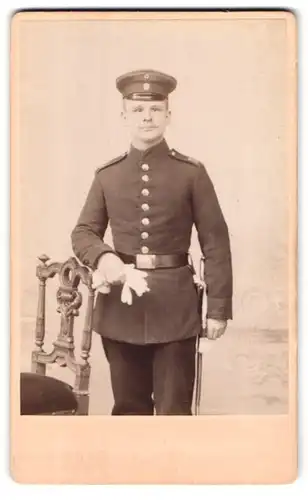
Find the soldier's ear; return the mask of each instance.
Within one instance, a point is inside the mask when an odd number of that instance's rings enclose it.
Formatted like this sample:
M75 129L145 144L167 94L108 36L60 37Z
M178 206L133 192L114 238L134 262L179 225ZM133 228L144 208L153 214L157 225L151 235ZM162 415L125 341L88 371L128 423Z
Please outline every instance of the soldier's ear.
M122 110L120 115L123 122L125 124L127 123L126 118L127 118L125 110Z
M124 98L123 97L122 104L121 119L122 119L125 124L126 118L126 103Z

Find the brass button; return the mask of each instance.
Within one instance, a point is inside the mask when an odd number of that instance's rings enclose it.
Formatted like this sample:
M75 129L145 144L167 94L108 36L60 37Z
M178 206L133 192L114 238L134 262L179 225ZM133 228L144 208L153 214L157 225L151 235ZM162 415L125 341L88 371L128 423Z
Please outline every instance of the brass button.
M143 189L141 192L143 196L149 196L149 190L147 189Z
M149 225L150 224L150 220L147 218L143 218L141 221L143 225Z
M149 180L149 176L146 174L142 176L142 180L145 182L148 182Z
M142 168L143 171L148 171L149 169L149 165L147 164L142 164L141 168Z
M148 211L150 207L149 206L147 203L143 203L141 207L143 211Z
M142 240L143 239L147 239L149 237L149 233L145 232L142 232L141 235Z
M142 248L141 246L141 250L142 254L147 254L149 252L149 248L147 246L143 246Z

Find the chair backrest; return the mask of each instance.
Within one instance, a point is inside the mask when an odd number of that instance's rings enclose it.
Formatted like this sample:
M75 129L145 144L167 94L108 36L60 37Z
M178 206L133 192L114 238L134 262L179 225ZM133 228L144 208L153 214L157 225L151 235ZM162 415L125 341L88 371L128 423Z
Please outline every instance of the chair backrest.
M55 363L63 367L68 367L76 375L73 389L78 401L78 414L88 414L89 400L89 388L91 367L88 360L92 341L92 322L95 294L92 284L92 276L89 269L80 265L73 256L64 262L54 262L48 263L49 257L43 254L39 259L39 263L36 269L36 274L39 281L38 304L35 335L35 347L32 353L32 372L44 375L46 374L46 364ZM48 353L43 349L45 336L46 304L46 280L58 276L60 285L57 291L56 297L58 306L57 311L60 315L60 328L56 339L53 343L53 349ZM84 324L82 332L80 360L75 357L74 330L74 319L78 315L83 299L82 294L78 288L81 283L87 287L87 299Z

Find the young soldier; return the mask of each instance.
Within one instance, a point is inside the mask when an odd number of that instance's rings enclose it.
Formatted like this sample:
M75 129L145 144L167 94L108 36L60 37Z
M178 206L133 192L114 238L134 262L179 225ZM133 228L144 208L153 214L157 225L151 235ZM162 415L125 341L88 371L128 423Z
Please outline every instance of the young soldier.
M111 380L114 399L113 415L152 415L154 411L158 415L191 415L195 370L196 337L200 332L201 324L196 291L188 258L192 227L195 223L202 252L205 257L205 278L207 289L207 335L209 339L217 339L225 332L228 319L232 318L232 268L228 230L210 178L202 164L168 147L164 134L170 119L168 96L178 84L173 77L153 70L141 70L128 73L118 78L116 84L123 97L123 122L130 130L131 142L129 151L98 169L77 224L72 233L72 243L75 254L83 263L93 269L96 286L103 286L102 293L98 293L94 316L94 330L100 334L107 359L110 365ZM104 243L104 235L109 221L112 230L114 249Z

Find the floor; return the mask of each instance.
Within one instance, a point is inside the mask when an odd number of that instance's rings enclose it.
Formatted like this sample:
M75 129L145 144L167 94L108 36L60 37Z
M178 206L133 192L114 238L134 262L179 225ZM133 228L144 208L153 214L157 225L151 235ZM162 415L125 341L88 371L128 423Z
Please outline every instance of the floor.
M288 338L286 330L264 330L246 331L234 329L230 327L222 338L216 341L206 341L206 350L203 356L202 388L200 414L280 414L288 412ZM112 404L112 397L108 367L98 335L94 333L90 360L92 368L90 390L90 415L110 415ZM22 371L30 370L31 351L34 344L34 326L33 321L27 321L22 328L20 367ZM58 377L70 383L73 383L73 376L68 370L55 365L48 367L47 373ZM52 345L47 331L45 349L50 350Z

